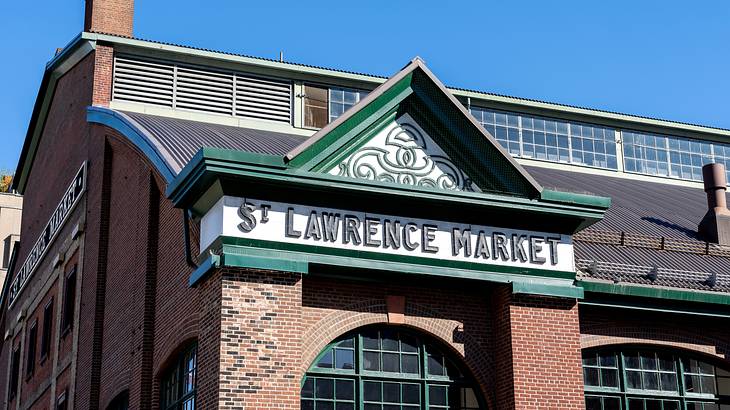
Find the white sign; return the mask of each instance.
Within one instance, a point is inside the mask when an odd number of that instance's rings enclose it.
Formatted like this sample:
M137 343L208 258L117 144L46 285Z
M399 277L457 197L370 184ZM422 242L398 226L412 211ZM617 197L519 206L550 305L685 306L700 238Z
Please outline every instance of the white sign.
M201 222L201 253L221 236L287 243L382 254L414 256L431 259L449 260L494 265L574 272L573 244L569 235L498 228L493 227L400 217L290 204L224 196L206 213Z
M17 270L9 289L9 308L13 304L33 273L36 268L54 239L63 226L68 216L78 203L86 188L86 162L84 162L64 194L39 237L31 249L22 266Z

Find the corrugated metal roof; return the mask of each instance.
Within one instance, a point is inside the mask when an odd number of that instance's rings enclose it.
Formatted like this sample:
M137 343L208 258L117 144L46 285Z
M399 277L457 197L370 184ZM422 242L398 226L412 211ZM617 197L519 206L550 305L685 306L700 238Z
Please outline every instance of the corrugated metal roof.
M651 286L713 291L730 293L730 257L701 254L705 244L697 237L696 228L706 210L705 194L702 189L540 167L528 167L527 171L545 187L566 191L579 192L611 197L612 204L604 219L591 227L591 231L616 234L623 232L635 234L632 245L622 246L610 241L601 244L600 235L592 241L575 239L576 266L581 270L578 277L584 280L609 280ZM308 137L296 135L228 126L129 112L124 114L142 127L158 150L166 152L170 167L178 172L202 146L285 156L288 152L305 141ZM661 237L677 239L692 244L687 249L661 250L655 246ZM713 287L707 283L707 278L714 272L717 276L717 282ZM655 266L658 273L656 280L650 279L648 274ZM598 268L597 272L588 273L588 266L594 263ZM643 237L648 238L646 246L640 243Z
M612 203L603 220L591 227L591 229L613 231L622 231L645 235L686 239L698 239L696 232L698 224L706 212L706 197L704 191L698 188L678 186L646 181L538 167L526 167L525 168L545 187L565 191L612 197Z
M577 239L575 243L576 265L581 271L578 277L584 280L607 280L651 286L722 292L730 293L730 258L703 254L696 249L705 249L706 244L697 235L697 225L706 212L706 195L702 189L615 177L537 167L525 167L543 186L560 190L585 193L612 197L612 203L603 220L590 227L591 231L618 233L623 232L645 236L647 243L641 244L633 237L634 246L623 246L612 243L596 243ZM656 245L662 237L680 240L687 242L686 249L674 250L659 250ZM713 287L707 281L714 272L718 281ZM593 262L598 267L597 272L588 273L588 268ZM656 266L657 278L653 281L648 275Z
M167 152L170 167L178 173L200 148L205 147L237 150L265 154L284 155L289 151L304 142L308 137L304 136L215 124L130 112L122 113L136 122L157 140L163 150Z

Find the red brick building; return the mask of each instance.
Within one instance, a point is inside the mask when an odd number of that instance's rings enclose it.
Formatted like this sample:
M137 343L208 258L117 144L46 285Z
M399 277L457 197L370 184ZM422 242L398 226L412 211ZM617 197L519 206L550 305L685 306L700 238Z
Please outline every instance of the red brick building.
M89 0L84 30L47 65L13 184L25 196L20 245L15 247L1 299L3 340L0 352L0 398L7 409L207 409L211 408L364 409L730 409L729 315L730 285L725 173L707 166L703 193L703 164L730 162L730 131L445 87L418 57L387 78L146 41L132 37L132 0Z

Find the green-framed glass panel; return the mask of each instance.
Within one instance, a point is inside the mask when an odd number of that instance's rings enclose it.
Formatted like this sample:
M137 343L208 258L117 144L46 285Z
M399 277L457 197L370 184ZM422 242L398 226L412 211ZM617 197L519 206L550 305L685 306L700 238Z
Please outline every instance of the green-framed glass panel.
M668 349L627 346L585 350L582 354L586 410L730 410L730 371L709 360L694 356L689 353Z
M343 410L347 409L368 410L397 410L442 409L474 410L486 408L476 389L476 383L456 364L457 360L436 342L428 337L404 328L391 326L363 328L340 337L328 345L314 360L303 380L301 394L301 408L305 410Z

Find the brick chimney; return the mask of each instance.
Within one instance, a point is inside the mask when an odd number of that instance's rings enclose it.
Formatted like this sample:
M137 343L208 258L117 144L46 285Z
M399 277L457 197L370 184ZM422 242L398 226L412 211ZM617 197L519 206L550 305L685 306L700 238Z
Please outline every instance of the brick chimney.
M110 34L129 37L133 37L134 0L86 0L84 31Z
M724 164L712 163L703 166L702 171L703 175L704 189L707 196L708 208L707 212L698 226L698 232L703 239L709 242L717 243L721 245L730 246L730 210L728 210L726 198L727 182Z

